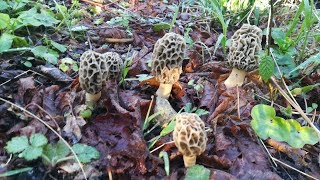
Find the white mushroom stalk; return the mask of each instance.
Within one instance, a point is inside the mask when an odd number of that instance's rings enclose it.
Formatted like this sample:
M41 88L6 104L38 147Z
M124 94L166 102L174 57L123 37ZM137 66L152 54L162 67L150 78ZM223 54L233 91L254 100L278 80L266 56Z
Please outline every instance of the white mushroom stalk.
M258 53L262 49L261 45L262 37L262 30L256 26L247 24L244 24L240 29L236 31L234 35L232 36L230 44L230 48L228 56L228 61L229 65L233 67L232 71L230 75L227 79L224 84L225 84L227 89L238 86L242 86L246 75L248 71L252 71L258 67Z
M205 129L205 125L204 123L198 115L193 113L181 113L176 116L176 124L173 133L173 138L176 146L181 153L182 153L185 167L190 167L196 164L196 157L204 152L206 147L207 139L207 135Z
M178 81L182 72L182 64L184 57L186 45L183 36L173 33L167 33L161 38L156 42L153 52L152 57L152 73L160 83L159 88L156 93L157 95L163 98L168 99L171 93L172 85Z

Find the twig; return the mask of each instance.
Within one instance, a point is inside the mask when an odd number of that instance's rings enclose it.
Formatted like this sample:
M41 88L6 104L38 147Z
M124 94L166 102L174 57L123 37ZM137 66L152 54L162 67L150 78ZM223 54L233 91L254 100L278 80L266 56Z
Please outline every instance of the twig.
M57 130L59 133L60 134L61 134L61 130L58 124L54 118L45 110L40 106L37 104L33 103L29 103L26 107L25 105L25 109L28 109L29 106L34 105L35 106L48 115L49 117L53 122L57 128Z
M28 114L36 119L42 123L53 132L58 136L60 140L62 140L65 144L70 150L74 156L81 169L85 179L87 179L85 172L79 159L77 155L67 141L56 131L49 125L43 120L38 117L29 111L9 101L0 97L0 100L13 106Z
M263 146L267 152L269 156L276 166L277 167L276 161L277 162L293 170L299 172L297 173L301 173L301 174L306 176L312 179L316 180L318 179L314 177L295 168L277 159L272 156L265 145L261 139L259 139L261 142Z
M104 5L100 3L91 1L89 0L81 0L79 1L86 2L87 3L95 6L104 7Z
M109 43L126 43L131 42L135 39L131 38L117 39L118 38L105 38L106 42Z
M297 102L288 88L288 87L284 81L284 80L281 76L281 79L283 83L286 88L286 89L289 94L288 96L286 93L280 86L276 81L274 76L271 77L272 82L276 85L279 91L282 95L300 114L308 123L315 131L318 135L318 138L320 138L320 132L318 128L314 125L310 119L303 111L300 106ZM271 50L270 52L277 68L279 73L281 74L280 68L279 67L276 61L272 52Z
M150 154L151 154L164 146L168 144L174 143L174 141L172 141L164 143L151 151L150 150Z

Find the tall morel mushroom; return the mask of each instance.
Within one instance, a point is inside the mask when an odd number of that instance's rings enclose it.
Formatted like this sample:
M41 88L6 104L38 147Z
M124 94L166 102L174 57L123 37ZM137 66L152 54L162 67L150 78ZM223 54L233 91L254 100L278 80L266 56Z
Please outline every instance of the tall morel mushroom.
M160 97L167 99L170 95L173 84L177 82L182 72L182 64L184 57L186 45L183 36L175 33L167 33L161 38L155 44L152 56L152 73L160 83L160 85L156 93Z
M84 52L80 58L79 79L80 84L81 88L86 91L86 104L92 106L100 99L101 95L102 86L106 83L107 80L114 80L114 81L118 80L121 76L123 64L122 60L119 54L113 52L109 52L102 54L95 52L91 50L87 50L89 51Z
M176 116L176 124L173 133L173 137L175 144L180 152L182 153L185 167L189 167L195 165L196 161L196 156L202 154L205 150L206 145L207 141L207 135L205 129L205 125L204 123L197 114L191 113L181 113Z
M92 106L100 99L102 86L103 83L107 77L108 68L107 68L104 56L102 54L95 52L91 50L88 50L81 55L80 59L79 76L80 87L86 91L86 104Z
M256 69L258 65L258 53L261 49L262 33L261 29L256 26L248 24L244 24L240 29L235 32L231 39L228 57L228 61L229 65L233 67L233 68L231 73L225 82L227 89L238 86L242 86L245 77L247 72Z

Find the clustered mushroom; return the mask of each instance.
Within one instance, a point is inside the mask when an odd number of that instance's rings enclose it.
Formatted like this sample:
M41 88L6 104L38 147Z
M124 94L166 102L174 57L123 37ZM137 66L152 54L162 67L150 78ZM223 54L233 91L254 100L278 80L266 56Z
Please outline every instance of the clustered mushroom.
M176 116L176 124L173 133L173 137L175 144L180 152L182 153L185 167L190 167L196 164L196 156L200 155L201 154L205 151L207 140L207 135L205 129L205 125L204 123L198 115L194 113L181 113Z
M101 54L91 50L87 50L89 51L84 52L80 58L79 77L80 87L86 91L86 105L93 106L99 100L101 96L101 92L103 84L105 84L107 80L115 80L121 76L122 68L123 63L120 57L117 53L112 52L104 53L106 54Z
M160 85L156 93L160 97L167 99L170 95L173 84L177 82L182 72L182 64L184 57L186 45L183 36L175 33L167 33L161 38L155 44L152 56L152 72L155 77L160 83Z
M225 84L227 89L238 86L242 86L245 77L247 72L256 69L258 65L258 54L261 49L262 33L261 29L256 26L248 24L244 24L240 29L235 32L231 39L228 57L228 61L229 65L233 67L232 72L226 80L224 84Z

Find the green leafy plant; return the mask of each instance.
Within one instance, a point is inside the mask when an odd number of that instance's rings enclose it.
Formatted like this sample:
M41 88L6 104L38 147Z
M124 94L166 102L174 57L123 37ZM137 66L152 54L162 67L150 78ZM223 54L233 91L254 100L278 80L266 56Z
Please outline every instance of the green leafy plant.
M69 160L74 159L74 157L71 153L70 149L66 145L66 144L60 141L55 144L48 144L47 138L43 134L37 133L31 135L29 140L27 136L21 136L12 138L7 144L5 148L8 153L12 153L14 154L19 153L19 157L26 159L28 161L37 159L40 157L42 157L44 163L53 167L57 164L61 162ZM99 152L95 148L79 143L72 146L72 148L79 158L80 162L84 163L88 163L93 159L99 158Z
M305 144L309 144L314 145L320 140L316 132L312 128L305 126L301 126L297 121L292 119L286 120L282 118L277 116L274 108L270 106L262 104L254 106L251 112L251 115L253 119L251 122L251 126L260 138L264 140L268 138L274 139L278 141L282 141L286 142L291 146L295 148L302 148Z
M266 82L270 79L273 74L274 70L274 63L272 57L265 55L264 55L259 59L261 59L259 65L259 73L263 81Z
M191 103L187 103L183 109L184 111L190 113L194 113L200 116L209 114L209 112L203 109L195 107L194 106L193 108Z
M195 165L187 169L186 176L185 175L185 180L195 180L193 179L202 180L209 180L210 178L210 170L201 165Z
M36 133L37 134L32 134L28 140L28 136L23 136L15 137L11 140L7 142L7 146L4 148L6 149L8 153L19 153L18 157L24 158L29 161L32 160L36 159L42 155L44 146L48 143L48 141L46 137L42 134Z
M163 158L164 162L164 168L167 176L171 175L170 174L170 165L169 160L168 153L164 151L161 151L159 154L159 158Z
M78 66L77 62L70 58L64 58L60 60L59 69L60 69L64 72L66 72L70 70L71 67L73 71L77 72L79 70L79 66Z

